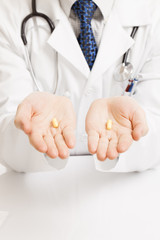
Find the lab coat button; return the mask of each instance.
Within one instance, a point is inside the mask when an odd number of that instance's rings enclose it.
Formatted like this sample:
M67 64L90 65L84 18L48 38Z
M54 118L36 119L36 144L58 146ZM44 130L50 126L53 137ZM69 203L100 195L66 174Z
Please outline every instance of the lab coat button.
M71 93L69 91L65 91L64 96L68 98L72 97L71 96Z
M88 88L88 89L85 94L87 96L89 96L95 93L95 92L94 88Z

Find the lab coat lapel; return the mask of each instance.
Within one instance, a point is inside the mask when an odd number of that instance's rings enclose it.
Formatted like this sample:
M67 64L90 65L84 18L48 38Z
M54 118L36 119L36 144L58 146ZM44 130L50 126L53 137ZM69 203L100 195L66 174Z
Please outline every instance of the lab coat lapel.
M78 43L76 37L70 24L68 20L63 11L60 11L59 0L55 0L51 3L55 5L49 9L57 9L53 12L54 20L59 22L56 27L49 39L48 42L52 47L66 59L78 70L87 78L96 78L101 75L119 58L134 44L134 40L130 36L130 34L126 32L125 28L128 27L139 26L143 26L149 24L151 20L149 13L148 6L146 3L146 0L141 1L137 0L121 0L117 1L105 27L96 60L91 72L86 61ZM125 7L125 15L124 12L124 5ZM56 8L56 3L58 7ZM59 13L57 10L59 8Z
M60 20L58 24L52 34L48 40L48 42L50 45L52 47L60 54L65 58L87 78L88 78L90 71L90 70L82 52L72 28L67 19L64 21L65 20Z
M101 75L120 57L133 45L134 41L130 36L130 35L126 33L119 21L118 17L114 11L113 11L110 16L104 30L101 42L99 48L95 63L92 70L91 74L91 78L97 78Z
M134 44L134 40L130 36L130 34L126 30L127 27L133 28L133 26L145 26L151 23L151 17L149 11L149 7L145 0L140 1L138 0L119 0L115 1L115 5L111 13L107 23L104 30L100 46L98 52L96 60L91 73L91 79L96 78L102 74L119 58ZM125 5L125 11L123 10Z

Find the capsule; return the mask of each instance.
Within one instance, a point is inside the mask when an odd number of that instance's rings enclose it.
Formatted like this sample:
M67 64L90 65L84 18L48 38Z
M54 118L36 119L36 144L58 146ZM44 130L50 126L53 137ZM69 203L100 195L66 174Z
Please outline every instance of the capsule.
M54 128L58 128L59 126L58 122L56 118L53 118L52 123L52 124Z
M112 120L108 120L106 124L106 128L107 130L111 130L112 128L112 124L113 124Z

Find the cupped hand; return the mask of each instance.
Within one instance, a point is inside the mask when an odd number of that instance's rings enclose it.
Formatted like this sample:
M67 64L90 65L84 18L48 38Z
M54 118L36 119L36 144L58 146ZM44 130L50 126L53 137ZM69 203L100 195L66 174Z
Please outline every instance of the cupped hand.
M133 98L126 96L119 96L121 97L116 97L105 99L99 99L93 102L90 108L86 117L86 131L88 135L88 149L91 154L97 154L97 158L102 161L108 158L112 160L118 157L119 153L122 153L128 150L133 141L133 140L138 141L141 137L146 135L148 131L148 128L144 111L140 106ZM111 130L107 130L106 125L108 119L112 120L113 124Z
M56 96L52 94L44 92L35 92L26 97L23 101L18 107L17 112L15 118L15 123L16 127L24 131L28 136L31 144L39 151L43 153L46 153L49 157L54 158L59 157L63 159L69 157L69 149L74 148L75 144L75 136L76 118L74 110L71 102L68 98L61 96ZM52 118L56 118L59 124L58 128L54 128L52 124Z

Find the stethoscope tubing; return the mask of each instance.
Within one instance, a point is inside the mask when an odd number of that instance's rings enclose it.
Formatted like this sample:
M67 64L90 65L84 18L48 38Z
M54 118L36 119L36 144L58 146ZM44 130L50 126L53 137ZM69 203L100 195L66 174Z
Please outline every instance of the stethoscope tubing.
M129 48L128 51L123 55L122 64L126 65L128 57L130 50ZM134 26L133 28L130 36L134 39L139 27L138 26Z
M21 36L23 43L25 47L26 58L28 66L30 70L30 73L35 84L37 88L41 93L42 89L35 76L33 68L31 63L27 46L27 39L25 31L26 27L27 21L34 17L40 17L46 20L50 28L51 33L53 32L55 27L53 21L46 15L37 11L36 4L36 0L32 0L31 2L32 8L32 13L26 16L23 20L21 26ZM57 82L54 90L53 92L54 94L57 88Z
M32 0L32 13L26 16L22 22L21 27L21 37L24 44L25 45L27 45L27 40L25 30L27 21L32 18L35 17L40 17L46 20L50 28L51 33L53 32L55 27L53 21L46 15L42 13L38 12L37 13L36 4L36 0Z

